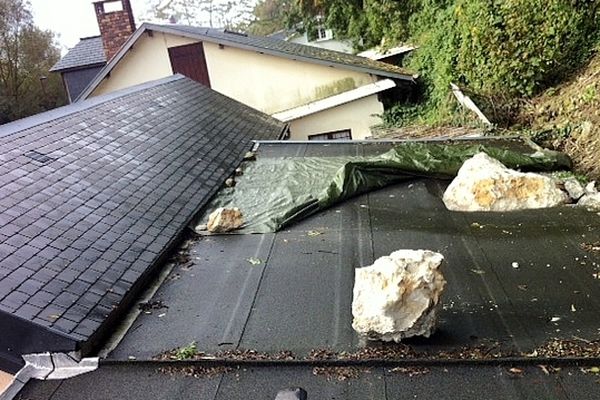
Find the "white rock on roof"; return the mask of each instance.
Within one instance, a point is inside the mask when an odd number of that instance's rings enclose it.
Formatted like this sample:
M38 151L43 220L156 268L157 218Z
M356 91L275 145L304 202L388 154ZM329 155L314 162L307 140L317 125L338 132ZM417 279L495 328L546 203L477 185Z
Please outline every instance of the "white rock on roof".
M524 173L509 169L500 162L484 153L479 153L470 159L464 162L456 177L449 186L443 196L443 200L447 208L454 211L506 211L554 207L567 202L567 195L559 188L556 180L550 177L532 173Z
M398 250L387 256L377 259L373 265L356 269L353 301L352 305L353 321L352 326L358 334L371 340L398 341L408 337L417 336L429 337L435 328L437 309L446 282L440 270L443 259L441 254L427 250Z

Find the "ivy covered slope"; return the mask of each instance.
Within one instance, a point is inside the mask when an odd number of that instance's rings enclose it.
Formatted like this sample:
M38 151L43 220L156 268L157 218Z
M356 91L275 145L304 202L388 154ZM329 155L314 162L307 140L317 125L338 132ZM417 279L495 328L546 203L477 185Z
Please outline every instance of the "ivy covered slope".
M426 84L425 99L428 105L426 112L430 120L443 121L451 116L452 107L448 107L448 85L452 81L464 88L482 104L490 118L501 124L511 124L521 100L530 98L546 88L561 81L588 59L597 40L599 31L597 2L572 0L507 0L501 1L479 0L456 0L452 1L424 0L421 4L421 10L413 15L410 20L411 39L420 46L410 61L409 67L420 72Z
M523 107L520 114L521 124L529 129L533 139L546 145L564 151L570 155L578 170L597 180L600 180L600 55L596 55L576 74L559 86L551 88L534 98Z

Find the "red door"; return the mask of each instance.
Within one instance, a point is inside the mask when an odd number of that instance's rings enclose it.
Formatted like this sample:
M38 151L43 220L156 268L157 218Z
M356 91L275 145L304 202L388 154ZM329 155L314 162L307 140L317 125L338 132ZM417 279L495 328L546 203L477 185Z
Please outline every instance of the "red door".
M206 86L210 87L210 82L202 42L188 45L173 47L168 49L171 65L174 73L179 73L188 77Z

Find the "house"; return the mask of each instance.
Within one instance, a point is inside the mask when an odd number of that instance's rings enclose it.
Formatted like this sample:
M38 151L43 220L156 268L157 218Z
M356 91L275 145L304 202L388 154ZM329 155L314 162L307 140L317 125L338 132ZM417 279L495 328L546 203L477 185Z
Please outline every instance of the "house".
M252 139L276 140L285 134L285 124L180 75L174 75L82 101L0 127L0 304L0 369L13 373L21 367L23 354L46 352L76 352L84 356L94 351L122 312L130 306L171 247L175 246L190 220L234 171L243 155L252 148Z
M81 39L79 43L74 47L51 68L50 72L60 73L62 78L64 87L69 103L72 103L106 64L106 57L100 35Z
M100 71L135 30L135 22L133 18L133 14L129 0L111 0L94 2L94 7L101 35L97 36L84 38L50 69L50 72L60 73L69 102L73 102Z
M195 238L184 245L153 291L137 301L148 306L142 312L133 309L128 323L106 346L96 371L63 381L30 380L20 392L21 398L41 400L194 398L199 399L274 399L281 389L300 386L308 392L308 399L383 399L387 398L486 399L596 398L598 377L593 372L599 358L598 321L600 287L592 275L598 271L600 256L582 244L600 241L600 216L580 208L569 207L502 213L459 213L446 210L440 197L449 182L437 179L416 179L357 196L279 231L259 234L220 235ZM439 331L432 336L400 343L361 343L350 325L354 269L400 248L429 249L441 252L447 260L443 270L448 282L439 317ZM378 155L403 142L323 143L257 142L256 160L243 164L244 174L237 179L254 179L252 173L272 174L271 186L289 186L282 163L305 162L318 165L342 158ZM446 142L451 146L487 145L534 154L535 149L520 141L501 139L472 139ZM265 188L254 188L259 196Z
M352 55L270 38L253 36L226 30L174 25L145 24L140 26L78 97L82 100L177 73L185 75L223 94L269 115L285 115L284 121L290 125L291 138L296 140L337 138L342 139L363 139L370 136L370 127L381 122L379 115L384 111L384 99L405 96L412 87L415 80L411 74L398 67ZM128 19L124 12L119 18Z
M270 37L276 39L283 40L304 45L312 46L345 53L353 53L353 47L351 42L347 40L341 40L336 38L332 29L329 29L319 23L315 30L315 38L309 38L308 32L305 31L301 33L296 29L284 29L268 35Z

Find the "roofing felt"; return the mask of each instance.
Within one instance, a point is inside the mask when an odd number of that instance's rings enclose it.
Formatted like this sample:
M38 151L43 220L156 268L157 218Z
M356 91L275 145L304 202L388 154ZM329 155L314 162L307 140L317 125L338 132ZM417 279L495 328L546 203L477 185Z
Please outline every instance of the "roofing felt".
M463 213L447 211L440 198L448 182L433 180L416 180L359 196L279 232L259 235L230 235L201 237L190 249L190 261L178 266L154 296L153 301L160 301L169 308L140 316L109 358L124 360L133 355L140 361L195 341L199 351L210 353L243 349L271 353L290 350L300 359L314 350L326 348L335 351L359 351L363 345L351 327L351 306L355 267L370 265L375 259L402 248L417 249L423 248L441 252L447 261L444 271L448 283L444 296L438 332L428 340L420 339L407 342L417 358L442 357L444 352L458 358L463 348L489 346L485 351L517 357L541 348L553 339L570 340L574 337L589 341L599 340L600 285L595 276L600 270L600 255L586 250L582 244L600 241L600 216L582 208L566 207L505 213ZM301 157L305 156L374 155L386 151L391 144L262 143L258 150L258 157ZM398 349L395 344L383 346L389 350ZM258 266L248 262L254 258L260 260Z
M51 72L55 72L72 69L101 64L105 64L107 60L104 50L102 38L101 36L94 36L96 37L83 38L71 49L50 69Z
M163 399L234 400L258 399L273 400L278 392L286 388L300 386L307 391L309 400L316 399L360 400L371 399L429 399L450 400L459 399L470 400L545 399L595 399L598 391L597 375L583 373L577 366L565 367L547 376L539 366L516 366L522 373L511 373L508 366L467 365L398 369L379 367L350 368L345 370L315 369L310 366L273 366L234 369L228 373L219 373L198 369L198 375L193 377L194 369L190 368L181 371L165 369L156 364L140 365L133 363L124 364L101 366L97 371L64 381L30 381L20 394L20 398L29 400L114 399L145 400Z
M87 350L118 314L194 215L233 171L252 144L252 139L277 139L284 125L259 112L209 89L181 75L177 75L69 106L0 127L0 312L0 356L18 359L19 354L40 351Z

